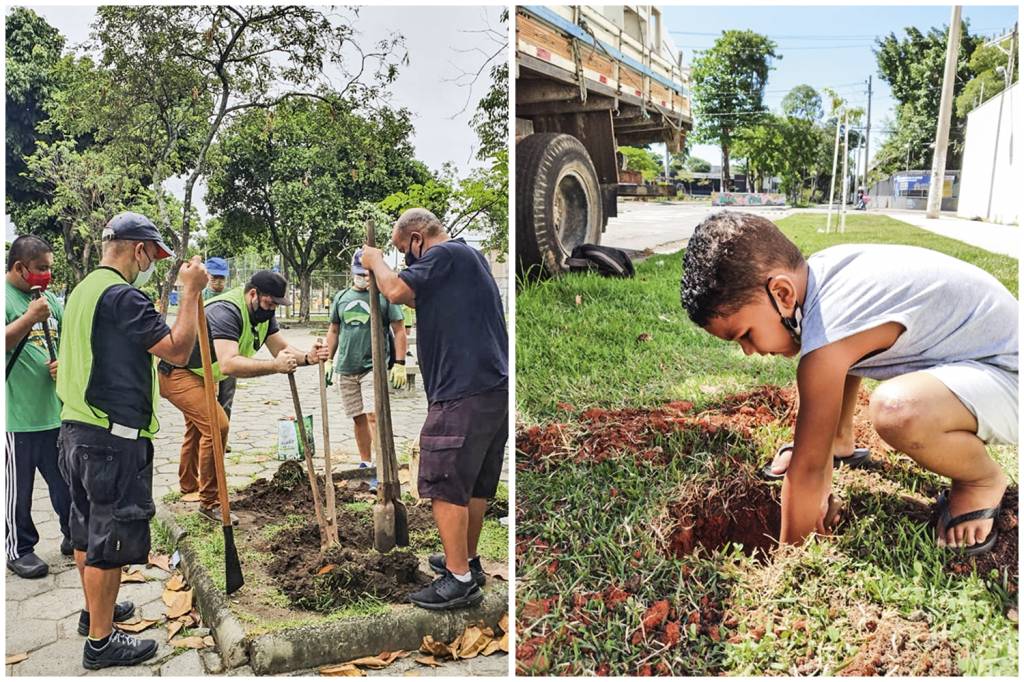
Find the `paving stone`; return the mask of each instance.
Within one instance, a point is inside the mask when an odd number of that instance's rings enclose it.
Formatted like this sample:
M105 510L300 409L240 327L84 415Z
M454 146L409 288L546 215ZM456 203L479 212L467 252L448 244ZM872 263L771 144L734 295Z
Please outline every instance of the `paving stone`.
M20 578L7 568L5 579L5 592L7 601L21 601L52 589L54 582L53 574L37 579L30 579Z
M170 658L160 666L160 675L164 677L184 677L201 676L205 674L205 670L198 650L191 649Z
M30 602L23 602L22 614L26 613L30 610L34 617L52 621L56 621L80 610L82 601L82 593L80 589L62 588L54 588L44 594L33 597Z
M54 575L55 585L60 588L81 588L81 578L76 566L72 568L68 568Z
M247 665L229 670L226 674L228 676L251 677L254 676L253 669Z
M31 653L28 659L18 664L14 674L18 676L80 676L87 672L81 665L84 642L78 637L77 639L60 639Z
M6 650L10 652L29 652L56 641L58 636L57 622L51 620L18 618L17 620L6 623L7 628L6 641Z
M118 601L122 601L127 599L132 601L137 605L149 603L155 599L160 598L164 590L164 586L163 581L154 580L143 583L126 583L121 585L119 590Z

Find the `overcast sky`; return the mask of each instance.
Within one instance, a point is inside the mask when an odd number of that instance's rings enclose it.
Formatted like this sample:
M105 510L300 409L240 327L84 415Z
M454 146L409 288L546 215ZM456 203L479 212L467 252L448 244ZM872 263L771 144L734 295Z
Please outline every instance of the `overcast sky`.
M392 88L392 103L412 110L415 129L413 140L417 157L433 170L438 170L446 162L452 162L463 170L475 164L474 154L477 138L470 123L478 100L485 94L490 80L484 73L472 87L455 82L463 71L476 71L484 59L499 47L482 30L489 27L499 30L506 28L499 21L502 8L497 6L411 7L361 7L357 26L364 44L371 43L395 32L404 36L410 64L400 68L399 76ZM90 26L95 16L95 7L29 6L64 34L69 48L81 44L89 38ZM181 180L168 183L167 188L178 196L183 196ZM201 204L205 186L197 190L200 212L206 217L205 205ZM8 239L12 238L8 221Z

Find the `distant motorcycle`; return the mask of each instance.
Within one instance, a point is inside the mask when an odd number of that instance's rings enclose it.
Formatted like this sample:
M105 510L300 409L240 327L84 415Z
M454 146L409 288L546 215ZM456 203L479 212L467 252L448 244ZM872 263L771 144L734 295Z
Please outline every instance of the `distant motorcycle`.
M856 197L854 208L856 210L866 210L869 198L863 190L858 190Z

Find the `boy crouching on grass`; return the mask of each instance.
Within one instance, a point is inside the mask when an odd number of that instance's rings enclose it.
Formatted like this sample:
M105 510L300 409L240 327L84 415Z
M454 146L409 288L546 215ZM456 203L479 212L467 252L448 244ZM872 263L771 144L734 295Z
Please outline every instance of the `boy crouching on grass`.
M783 473L781 542L799 543L814 530L823 534L834 460L854 459L853 417L862 376L883 381L871 395L869 417L880 437L930 471L952 479L951 489L938 496L936 538L938 546L956 546L973 555L990 550L998 536L994 523L1008 479L987 452L985 444L1018 442L1018 302L1002 284L979 268L938 252L911 246L850 244L836 245L805 258L771 221L749 213L719 212L702 221L689 241L683 264L680 298L691 320L719 338L738 342L746 354L800 355L797 371L799 402L794 445L781 447L770 470Z

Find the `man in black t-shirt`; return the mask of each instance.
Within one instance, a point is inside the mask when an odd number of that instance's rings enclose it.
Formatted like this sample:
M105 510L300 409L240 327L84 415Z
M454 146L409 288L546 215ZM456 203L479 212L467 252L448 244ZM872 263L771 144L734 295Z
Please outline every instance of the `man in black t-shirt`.
M286 281L280 274L265 270L255 273L244 288L239 287L207 302L205 307L214 365L214 379L219 382L225 377L245 378L292 372L296 367L316 364L327 357L326 346L317 341L308 352L290 346L279 332L275 312L278 305L289 305ZM226 443L229 425L228 417L221 405L217 405L216 429L207 413L199 347L197 343L186 366L181 368L162 362L159 368L160 395L180 409L185 419L185 430L179 465L179 486L184 496L198 493L201 514L216 522L220 522L220 515L213 445L214 433ZM260 360L253 357L264 344L275 357L271 360Z
M441 576L427 587L409 596L411 602L427 609L445 609L479 604L485 578L476 549L488 500L495 495L500 477L508 431L508 338L500 294L485 257L462 239L451 239L443 225L430 211L420 208L407 210L394 225L392 244L405 254L406 269L397 274L384 263L381 250L365 246L362 263L374 273L381 292L392 302L417 308L417 355L429 404L428 415L420 434L419 496L432 499L432 509L445 551L429 558L430 567Z

